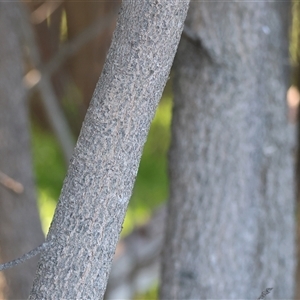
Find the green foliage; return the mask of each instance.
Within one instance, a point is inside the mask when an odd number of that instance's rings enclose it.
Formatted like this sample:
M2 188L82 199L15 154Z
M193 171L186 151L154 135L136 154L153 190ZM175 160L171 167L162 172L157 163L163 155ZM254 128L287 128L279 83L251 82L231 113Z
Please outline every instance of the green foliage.
M135 295L134 300L158 300L158 283L155 283L147 292L140 294Z
M46 131L41 130L36 124L32 124L32 145L34 169L36 176L36 182L38 194L38 201L40 210L40 214L43 228L45 234L48 230L59 195L66 172L65 164L58 143L52 134Z
M299 1L292 0L292 19L290 31L290 56L293 64L297 64L299 60L299 33L300 19L299 17L300 5Z
M300 59L300 30L299 32L300 24L300 2L296 0L293 0L292 3L291 21L290 32L290 42L289 47L290 53L290 57L292 68L292 85L295 85L299 90L300 88L300 73L299 69Z
M65 42L67 40L68 32L67 24L66 11L64 10L63 9L61 21L60 36L60 40L61 42Z

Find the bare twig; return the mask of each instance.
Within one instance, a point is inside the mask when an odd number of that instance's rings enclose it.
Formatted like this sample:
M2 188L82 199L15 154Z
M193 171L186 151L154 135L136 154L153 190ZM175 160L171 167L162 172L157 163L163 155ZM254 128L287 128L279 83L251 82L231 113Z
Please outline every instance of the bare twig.
M5 187L9 189L18 194L21 194L24 190L24 186L19 182L10 177L4 173L0 171L0 183Z
M35 74L36 80L34 81L39 82L37 87L41 95L41 98L45 107L50 123L59 142L63 151L64 156L67 166L72 155L74 147L74 141L72 133L66 120L63 112L59 105L58 100L53 89L49 76L43 76L43 80L39 80L40 72L36 70ZM20 29L23 34L25 41L29 46L30 50L30 58L35 66L40 65L41 61L40 56L34 35L33 30L29 22L29 20L24 17L20 23ZM26 83L26 75L23 82ZM31 73L31 78L35 75Z
M0 271L11 268L19 264L24 262L33 257L37 255L46 249L51 244L48 242L44 242L44 243L32 250L22 256L21 257L9 262L2 264L0 264Z
M66 60L68 58L78 52L85 44L98 35L109 26L111 25L111 22L115 17L120 7L117 7L104 17L99 18L89 26L81 33L71 41L66 43L62 45L60 49L54 56L45 66L41 68L41 80L36 83L38 85L40 81L42 81L44 76L51 76ZM35 86L33 84L32 88Z
M35 24L39 24L46 20L46 18L50 15L61 5L63 1L62 0L50 1L52 0L47 0L34 11L31 13L31 17L30 18L32 23Z

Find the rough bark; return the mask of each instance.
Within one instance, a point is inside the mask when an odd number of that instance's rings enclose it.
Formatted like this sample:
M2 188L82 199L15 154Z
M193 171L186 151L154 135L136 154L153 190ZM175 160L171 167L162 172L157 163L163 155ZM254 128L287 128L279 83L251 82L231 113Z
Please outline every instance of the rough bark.
M165 246L163 255L161 299L255 299L267 288L274 287L268 299L292 299L294 291L294 274L295 262L294 239L295 235L294 220L294 196L291 136L287 122L286 95L288 75L288 36L287 27L289 7L288 2L265 1L255 2L206 2L192 2L186 23L187 29L179 47L174 69L174 91L175 97L170 156L170 177L171 183Z
M97 85L78 140L47 239L52 246L42 254L30 299L102 299L104 294L113 256L139 164L142 149L156 108L166 82L180 37L189 1L147 0L140 1L124 1L119 15L119 19L112 43L102 75Z
M22 184L24 188L23 193L17 193L0 184L0 263L6 262L22 255L40 244L44 239L38 214L30 151L30 140L26 93L25 89L22 84L23 74L22 48L20 41L20 33L16 26L20 19L19 3L1 3L0 5L0 38L2 42L0 46L0 135L0 170ZM39 258L35 258L17 267L4 272L4 277L7 284L4 293L4 297L10 299L24 299L28 297Z

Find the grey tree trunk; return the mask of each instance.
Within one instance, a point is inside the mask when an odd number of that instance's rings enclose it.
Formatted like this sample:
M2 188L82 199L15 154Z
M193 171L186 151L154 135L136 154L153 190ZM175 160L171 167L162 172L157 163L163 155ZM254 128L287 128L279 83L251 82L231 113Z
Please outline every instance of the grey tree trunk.
M295 251L294 200L293 171L291 151L292 143L287 121L286 96L288 74L288 35L287 28L289 8L288 2L265 1L253 2L205 2L191 2L186 24L185 36L180 44L174 67L174 89L175 97L170 156L170 176L171 183L165 246L163 257L161 299L257 299L265 288L274 288L267 299L292 299L294 292Z
M51 246L42 255L30 299L102 299L105 290L113 256L137 172L142 150L152 118L166 82L180 38L189 1L149 0L123 1L113 40L102 75L97 85L80 134L62 191L52 224L47 239Z
M26 93L25 89L22 84L23 73L22 46L20 42L20 33L17 27L21 11L18 3L0 3L0 38L1 42L0 49L0 169L1 173L0 196L0 263L4 263L22 255L40 244L44 240L37 208L30 150L30 140ZM1 299L23 299L28 298L33 281L38 260L37 257L15 268L3 272L6 285L2 292ZM3 173L24 185L24 192L17 183L5 184L7 180Z

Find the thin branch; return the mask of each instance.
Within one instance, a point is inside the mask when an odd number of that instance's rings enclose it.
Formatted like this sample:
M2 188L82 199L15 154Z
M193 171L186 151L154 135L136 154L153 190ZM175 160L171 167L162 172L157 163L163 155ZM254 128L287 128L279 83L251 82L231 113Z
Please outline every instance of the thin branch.
M33 257L39 254L46 249L47 249L50 244L49 242L44 242L44 243L35 248L22 256L21 257L6 263L2 264L0 264L0 271L11 268L19 264L24 262Z
M6 188L11 190L17 194L21 194L24 190L24 186L19 182L10 177L4 173L0 171L0 183Z
M39 24L46 20L62 3L64 1L60 0L52 1L51 0L47 0L35 10L32 12L30 18L32 23L35 24Z
M63 112L60 106L57 98L54 91L50 80L50 76L43 76L43 80L39 80L40 72L36 71L35 73L37 80L34 81L39 82L37 87L40 93L43 104L46 109L47 115L51 125L63 151L64 156L67 166L72 155L74 147L74 141L72 133L66 120ZM30 50L30 58L35 66L40 65L41 61L40 56L37 44L34 35L32 27L28 19L24 16L20 23L20 29L23 34L25 41L29 46ZM25 75L24 80L25 85L27 80L27 78ZM31 79L33 73L31 73Z
M78 52L85 44L98 35L108 27L111 25L111 21L116 17L119 7L117 7L104 17L99 18L85 29L82 33L78 34L73 40L62 45L60 49L54 56L45 66L41 68L41 80L36 83L38 85L40 81L42 81L44 76L51 76L68 58Z

